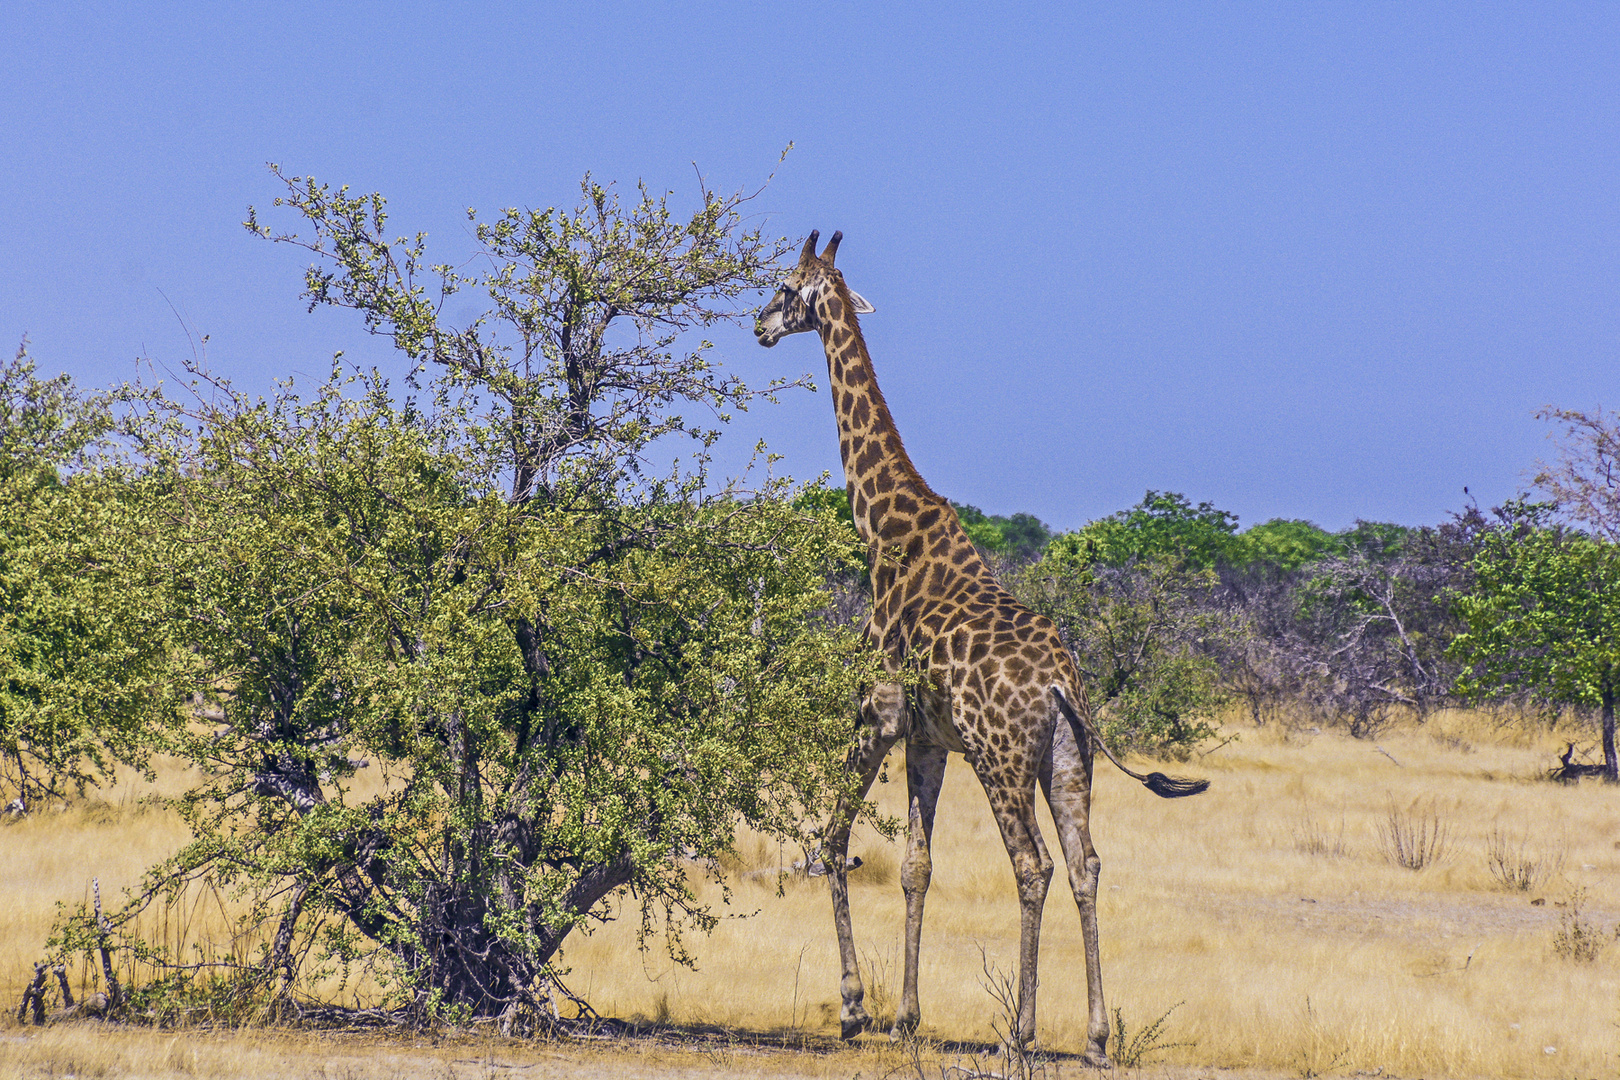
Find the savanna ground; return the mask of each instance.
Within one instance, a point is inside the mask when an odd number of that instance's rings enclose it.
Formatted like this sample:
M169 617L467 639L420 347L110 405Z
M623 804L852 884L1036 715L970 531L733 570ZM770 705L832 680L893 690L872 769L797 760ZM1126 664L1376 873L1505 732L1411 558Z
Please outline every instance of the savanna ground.
M1099 914L1109 1007L1122 1013L1129 1040L1169 1013L1143 1074L1168 1076L1599 1077L1620 1071L1620 793L1589 780L1569 788L1541 778L1572 732L1497 727L1486 714L1450 713L1367 742L1325 732L1227 726L1238 738L1175 770L1211 777L1211 791L1193 800L1161 801L1104 763L1099 766L1093 831L1104 863ZM638 1037L548 1044L485 1037L111 1029L95 1023L0 1030L0 1074L24 1076L412 1077L683 1076L931 1076L988 1049L998 1011L985 987L984 964L1010 974L1016 959L1017 907L1011 873L976 780L953 758L941 803L923 946L921 1060L911 1060L878 1035L846 1048L836 1042L838 966L824 881L789 877L779 897L776 869L803 856L745 839L721 926L693 943L698 969L675 966L658 947L638 953L633 915L571 942L569 985L605 1016L635 1021ZM9 1025L59 900L80 900L94 874L113 895L184 838L177 823L121 785L110 800L0 826L0 995ZM1079 1075L1086 998L1078 918L1060 869L1048 901L1042 946L1039 1035L1056 1075ZM873 1011L892 1015L900 974L903 910L896 877L900 846L863 831L851 846L866 862L851 875L855 927ZM1436 859L1419 871L1392 862L1394 828L1409 849L1423 828L1442 837ZM904 774L896 756L874 797L888 814L904 809Z

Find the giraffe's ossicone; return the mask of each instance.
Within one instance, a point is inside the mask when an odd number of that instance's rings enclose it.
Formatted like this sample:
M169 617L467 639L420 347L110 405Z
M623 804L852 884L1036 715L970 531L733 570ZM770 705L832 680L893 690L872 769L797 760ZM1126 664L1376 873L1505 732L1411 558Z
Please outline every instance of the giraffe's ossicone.
M879 684L862 704L851 766L859 778L857 799L840 807L828 827L824 849L842 965L842 1032L851 1038L869 1026L849 915L846 858L853 809L865 796L889 748L905 737L909 804L906 852L900 874L907 910L904 983L893 1034L911 1032L921 1020L916 977L923 910L930 879L934 816L949 752L962 752L980 780L1001 833L1017 880L1021 908L1018 1018L1010 1037L1022 1044L1034 1038L1038 940L1043 906L1054 865L1033 816L1037 783L1049 802L1080 916L1087 964L1089 1063L1106 1066L1108 1028L1101 979L1095 904L1100 863L1088 829L1094 747L1159 796L1174 797L1201 793L1208 783L1135 773L1115 759L1096 732L1084 684L1053 623L1018 604L981 558L949 503L930 489L908 457L875 376L857 316L874 308L846 285L834 262L841 235L837 232L818 256L812 231L796 265L755 320L756 339L767 348L789 334L817 331L825 349L848 493L857 528L867 544L873 594L867 634L898 679L903 664L922 664L922 687L908 696L898 682Z

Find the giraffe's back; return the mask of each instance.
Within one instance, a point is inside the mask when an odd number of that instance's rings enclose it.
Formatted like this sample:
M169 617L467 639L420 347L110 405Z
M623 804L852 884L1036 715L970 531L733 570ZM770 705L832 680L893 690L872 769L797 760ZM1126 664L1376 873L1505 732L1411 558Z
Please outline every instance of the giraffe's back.
M919 691L920 716L915 717L913 737L975 757L1026 757L1045 740L1029 738L1030 728L1053 723L1057 711L1049 690L1055 683L1083 700L1084 688L1054 623L1023 606L994 576L951 511L906 538L905 543L883 550L874 545L874 597L872 632L893 664L921 665L934 688Z

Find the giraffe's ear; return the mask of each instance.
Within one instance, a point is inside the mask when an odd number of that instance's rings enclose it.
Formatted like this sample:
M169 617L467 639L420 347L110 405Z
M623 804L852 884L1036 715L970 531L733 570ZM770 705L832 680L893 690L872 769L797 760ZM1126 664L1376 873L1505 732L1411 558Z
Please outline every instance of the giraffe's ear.
M865 314L874 313L875 309L872 304L859 294L849 289L849 294L851 299L854 312L858 314Z

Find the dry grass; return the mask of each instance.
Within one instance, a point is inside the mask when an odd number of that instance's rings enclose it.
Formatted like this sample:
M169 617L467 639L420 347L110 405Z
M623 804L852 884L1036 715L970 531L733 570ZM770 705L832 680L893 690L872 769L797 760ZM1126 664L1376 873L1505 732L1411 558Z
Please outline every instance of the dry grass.
M1163 1075L1198 1076L1214 1065L1274 1075L1603 1076L1620 1068L1620 946L1573 964L1554 951L1571 924L1567 897L1580 896L1579 920L1608 937L1620 916L1620 792L1589 781L1573 788L1538 780L1562 745L1562 733L1496 728L1486 716L1452 713L1367 744L1336 735L1235 727L1243 737L1194 765L1215 783L1199 798L1162 802L1105 765L1098 772L1094 832L1104 864L1100 917L1108 1002L1136 1032L1174 1008L1164 1031ZM634 947L635 919L623 919L569 944L570 985L606 1015L823 1037L836 1032L838 967L825 881L788 878L779 897L774 869L803 856L748 840L736 865L730 914L709 939L695 942L700 968L692 972ZM983 958L1007 971L1016 963L1017 905L1009 865L972 772L953 759L940 806L921 970L925 1038L988 1040L993 1007L981 983ZM106 888L128 883L181 838L173 821L127 802L0 827L0 1001L12 1012L59 899L78 900L95 872ZM906 1065L879 1038L840 1054L626 1048L627 1058L525 1048L526 1076L565 1072L882 1076ZM867 864L851 875L855 927L872 999L897 996L903 907L893 871L899 848L864 832L851 847ZM1059 872L1045 913L1039 1033L1045 1047L1072 1053L1083 1046L1085 991L1077 914ZM372 1052L350 1073L273 1065L297 1040L263 1031L216 1042L189 1036L171 1045L201 1056L189 1075L473 1076L431 1047L416 1064L387 1065ZM53 1029L23 1042L0 1040L0 1075L187 1075L115 1063L47 1071L40 1055L92 1037ZM1448 857L1416 874L1387 860L1383 836L1392 806L1446 824ZM174 1036L136 1032L93 1043L121 1061L147 1061ZM1492 866L1503 858L1533 870L1526 890ZM904 780L875 792L890 814L903 809Z

